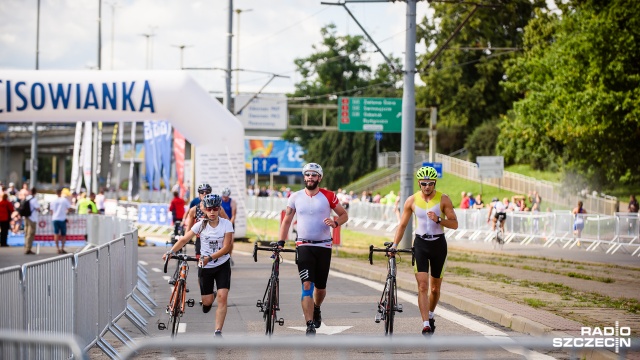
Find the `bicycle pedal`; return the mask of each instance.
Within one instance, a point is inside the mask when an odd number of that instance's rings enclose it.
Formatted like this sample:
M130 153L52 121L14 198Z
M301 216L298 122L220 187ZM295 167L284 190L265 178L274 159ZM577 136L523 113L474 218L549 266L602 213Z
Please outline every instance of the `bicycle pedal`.
M258 300L256 304L256 307L261 308L261 312L262 310L263 304L261 300Z
M284 324L284 320L285 319L281 318L277 321L279 325L279 326L283 326Z
M166 314L169 314L170 310L168 306L165 311Z
M380 323L381 321L381 314L376 314L374 321L375 319L375 323Z
M194 307L195 303L194 299L190 299L186 302L188 306L189 307Z
M185 292L186 290L186 293L189 293L189 288L186 288Z
M402 311L403 313L403 308L402 304L397 304L396 309L396 311L401 313Z
M164 323L158 323L158 330L166 330L167 327L166 326Z
M173 285L175 285L175 281L174 279L170 279L169 281L168 279L168 284Z

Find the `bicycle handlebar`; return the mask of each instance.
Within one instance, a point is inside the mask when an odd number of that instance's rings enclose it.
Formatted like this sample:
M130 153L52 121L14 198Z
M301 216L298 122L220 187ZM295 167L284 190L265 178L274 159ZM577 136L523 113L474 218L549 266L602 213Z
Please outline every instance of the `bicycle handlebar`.
M167 269L168 263L171 258L177 259L181 261L198 261L197 257L192 257L186 254L177 254L175 255L168 256L165 258L164 267L164 273L167 273Z
M270 243L271 247L262 247L258 246L257 241L255 244L254 242L254 247L253 254L254 262L257 262L257 251L270 251L276 253L284 252L288 252L295 253L296 251L295 249L291 249L279 248L278 247L277 243L275 242Z
M413 266L415 262L414 251L413 247L409 249L402 249L392 248L392 243L385 243L385 248L376 248L372 245L370 245L369 250L369 261L372 266L373 262L373 252L384 252L385 254L394 253L411 253L412 255L412 266Z

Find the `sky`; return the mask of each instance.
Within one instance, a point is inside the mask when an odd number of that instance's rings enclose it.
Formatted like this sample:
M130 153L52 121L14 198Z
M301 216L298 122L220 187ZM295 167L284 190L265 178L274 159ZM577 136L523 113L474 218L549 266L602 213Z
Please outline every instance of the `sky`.
M227 36L229 0L102 0L102 70L176 70L180 68L180 45L187 45L183 50L184 67L226 67ZM232 67L278 74L291 78L276 78L265 88L264 93L291 93L302 79L295 71L294 59L308 56L314 52L313 46L321 42L320 28L330 23L337 25L337 35L363 35L361 30L342 7L323 5L320 0L234 0L233 9L240 9L240 29L238 33L238 14L233 13ZM84 70L97 68L98 48L98 0L40 0L40 41L39 70ZM36 69L37 0L0 0L0 69ZM349 3L348 7L386 55L404 58L406 21L406 2L397 1L382 3ZM236 91L236 82L241 93L254 93L270 80L271 75L244 71L232 73L232 92ZM207 90L220 96L224 90L224 72L217 70L185 70ZM417 3L417 22L431 12L425 0ZM369 44L371 65L375 67L384 61L381 55L373 52L373 46ZM418 44L416 50L424 53L424 46Z

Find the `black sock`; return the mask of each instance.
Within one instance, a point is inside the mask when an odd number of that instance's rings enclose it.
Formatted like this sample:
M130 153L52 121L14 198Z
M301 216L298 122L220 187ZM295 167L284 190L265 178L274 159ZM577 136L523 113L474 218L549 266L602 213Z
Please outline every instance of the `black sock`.
M211 310L212 306L213 305L205 306L207 305L203 305L202 308L204 313L208 313Z

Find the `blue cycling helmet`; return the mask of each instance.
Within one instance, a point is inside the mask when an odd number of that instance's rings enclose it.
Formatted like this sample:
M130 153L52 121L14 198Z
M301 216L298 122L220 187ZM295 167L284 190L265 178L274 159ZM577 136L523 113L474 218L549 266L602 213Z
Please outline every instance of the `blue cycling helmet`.
M209 208L220 207L222 201L220 196L216 194L208 194L203 198L202 202L205 208Z

